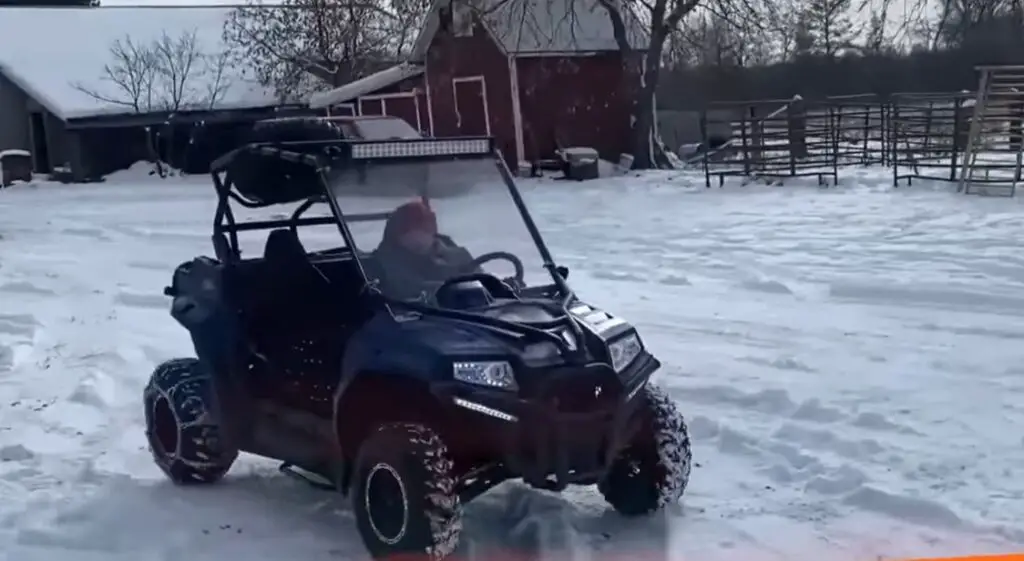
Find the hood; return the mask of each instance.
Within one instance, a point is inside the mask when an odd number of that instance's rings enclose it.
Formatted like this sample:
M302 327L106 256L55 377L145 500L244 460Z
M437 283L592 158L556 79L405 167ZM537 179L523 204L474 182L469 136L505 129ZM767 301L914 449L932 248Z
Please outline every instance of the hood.
M404 327L409 333L414 335L423 343L448 353L459 354L519 353L523 351L527 344L524 337L518 333L469 321L464 321L438 317L422 316L413 321L405 322ZM541 324L551 322L562 315L547 309L543 302L515 301L507 301L497 306L464 310L480 315L522 325Z
M425 316L403 324L403 329L422 344L448 355L504 355L521 351L523 344L520 338L515 335L476 324L443 318Z
M539 302L519 301L515 301L510 303L506 303L494 308L477 311L482 315L515 323L519 323L528 325L553 321L563 314L553 314L546 306Z

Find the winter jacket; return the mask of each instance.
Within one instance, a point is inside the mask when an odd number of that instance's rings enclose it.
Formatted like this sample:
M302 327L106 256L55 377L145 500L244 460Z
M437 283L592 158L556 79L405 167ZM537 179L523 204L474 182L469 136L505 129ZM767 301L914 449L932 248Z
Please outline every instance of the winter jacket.
M474 259L466 249L458 245L449 237L438 234L433 249L429 254L418 254L409 251L399 245L385 242L381 244L373 254L381 275L382 288L385 294L395 299L414 299L431 290L444 281L456 275L476 272L477 268L468 266Z

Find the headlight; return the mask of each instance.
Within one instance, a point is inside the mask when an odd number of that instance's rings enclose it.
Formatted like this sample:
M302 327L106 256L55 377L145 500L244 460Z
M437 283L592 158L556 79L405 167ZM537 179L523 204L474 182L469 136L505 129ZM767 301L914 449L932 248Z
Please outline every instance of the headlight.
M642 346L638 337L635 333L632 333L609 343L608 347L613 369L617 372L621 372L635 360L642 350Z
M517 390L518 388L511 365L507 362L501 361L491 362L456 362L453 366L453 375L456 380L471 384L507 390Z

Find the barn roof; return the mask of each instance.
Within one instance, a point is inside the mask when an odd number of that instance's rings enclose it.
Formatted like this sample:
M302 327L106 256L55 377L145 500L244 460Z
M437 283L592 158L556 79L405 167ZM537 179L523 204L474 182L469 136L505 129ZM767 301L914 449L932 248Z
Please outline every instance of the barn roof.
M506 53L523 55L549 53L568 54L618 50L607 11L594 0L467 0L478 4L473 8L480 13L488 29ZM435 0L415 43L411 58L415 61L422 61L439 25L439 11L456 0ZM630 12L625 14L632 47L640 49L645 48L646 32L636 16Z
M108 114L134 113L130 107L116 103L100 101L76 88L76 84L117 101L126 99L115 85L103 79L103 67L111 61L110 46L114 41L128 37L138 44L158 40L165 31L172 39L195 29L198 46L206 54L220 54L224 48L221 38L222 26L230 8L189 6L185 7L75 8L12 7L0 8L0 71L50 112L64 120ZM229 66L227 89L214 109L248 108L276 105L277 101L271 93ZM197 97L214 81L208 76L198 77L191 82Z
M409 78L423 74L424 70L423 66L409 63L403 63L367 76L331 90L313 94L308 101L311 108L321 108L351 101L362 96L367 95L396 84Z

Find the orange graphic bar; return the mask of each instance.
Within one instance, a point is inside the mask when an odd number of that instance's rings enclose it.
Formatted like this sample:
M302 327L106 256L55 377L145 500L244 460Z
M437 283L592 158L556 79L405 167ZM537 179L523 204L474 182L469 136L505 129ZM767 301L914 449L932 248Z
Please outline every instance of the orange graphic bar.
M912 559L907 559L903 561L1024 561L1024 553L1009 553L1000 555L965 555L954 557L920 557Z

